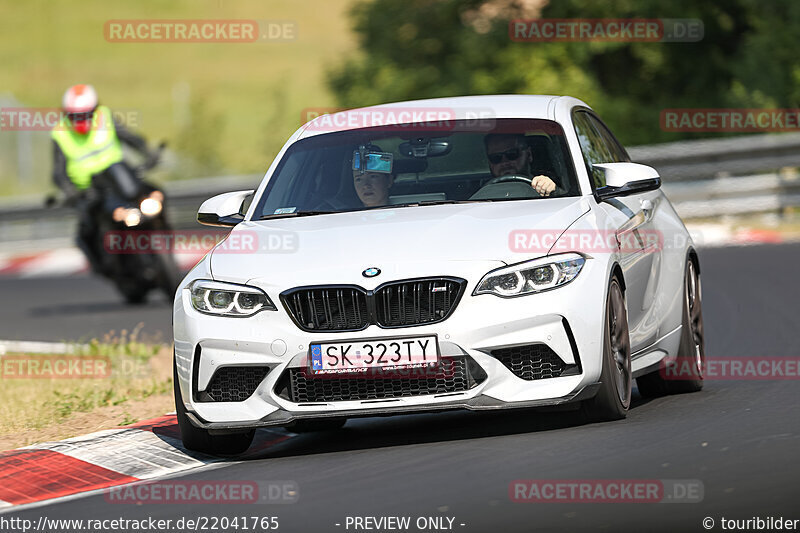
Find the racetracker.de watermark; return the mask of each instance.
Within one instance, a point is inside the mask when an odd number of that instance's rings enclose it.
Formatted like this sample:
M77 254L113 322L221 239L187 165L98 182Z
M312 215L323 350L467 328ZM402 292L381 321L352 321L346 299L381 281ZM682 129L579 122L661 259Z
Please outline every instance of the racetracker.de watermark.
M663 131L670 132L781 132L800 131L800 108L755 109L743 108L711 108L699 109L678 108L662 110L660 114L660 126Z
M428 129L435 131L450 131L456 118L455 110L448 108L406 108L394 107L382 110L370 109L355 109L332 113L322 113L308 124L307 129L313 131L336 131L342 129L367 128L401 124ZM304 115L310 114L308 110L303 110Z
M217 19L198 20L194 19L133 19L131 20L108 20L104 25L104 36L106 41L114 43L244 43L294 41L298 36L298 22L285 20Z
M206 253L216 246L215 253L244 254L273 253L295 253L299 246L299 236L296 232L284 231L262 232L246 230L232 232L199 230L169 231L154 230L144 231L123 230L105 232L103 240L105 252L112 254L186 254L193 255Z
M300 122L307 125L308 131L332 132L344 129L373 128L379 127L391 131L441 131L445 132L466 131L490 131L496 127L496 114L491 108L411 107L389 107L381 109L347 109L326 107L306 108L301 111Z
M592 42L596 41L607 42L696 42L702 40L704 35L704 25L700 19L639 19L635 18L611 19L571 18L573 19L514 19L509 22L509 37L515 42Z
M697 379L701 378L705 380L759 381L779 381L800 380L800 358L794 357L744 357L706 358L701 368L698 368L697 361L694 357L679 357L671 363L662 363L659 372L663 379L682 381Z
M108 356L79 356L57 355L5 355L0 358L0 379L102 379L111 377L112 366Z
M211 504L293 504L299 500L299 487L296 481L257 481L253 480L213 481L208 480L194 481L168 480L167 481L149 482L113 487L104 490L104 498L107 503L118 504L190 504L194 505Z
M700 503L704 496L704 486L702 481L694 479L681 480L677 479L656 479L652 480L632 479L589 479L567 480L549 479L545 480L514 480L509 485L509 498L516 503Z
M5 107L0 109L0 131L35 131L68 130L73 126L62 109L49 107ZM111 112L112 123L106 123L103 114L95 113L91 117L92 129L112 129L115 124L121 124L128 128L137 129L142 128L142 121L141 112L137 110L116 109Z
M509 249L516 253L545 253L549 251L573 251L589 253L613 253L656 252L662 250L666 246L685 247L687 239L684 234L677 234L666 244L664 233L659 230L644 230L626 231L604 230L572 230L554 229L550 230L518 229L510 232L508 238Z

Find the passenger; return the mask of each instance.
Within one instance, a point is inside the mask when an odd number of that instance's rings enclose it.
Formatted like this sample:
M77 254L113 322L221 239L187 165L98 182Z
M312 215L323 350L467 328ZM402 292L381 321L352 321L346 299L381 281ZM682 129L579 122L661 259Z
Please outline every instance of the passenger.
M394 175L390 174L375 172L370 172L360 173L354 170L353 175L353 181L356 192L360 200L365 207L375 207L388 205L389 195L389 191L394 181Z
M376 207L388 205L389 201L389 191L394 182L395 172L393 167L391 173L377 172L363 172L353 169L353 181L356 192L361 203L366 207ZM374 145L368 145L367 149L372 152L383 152L380 148Z

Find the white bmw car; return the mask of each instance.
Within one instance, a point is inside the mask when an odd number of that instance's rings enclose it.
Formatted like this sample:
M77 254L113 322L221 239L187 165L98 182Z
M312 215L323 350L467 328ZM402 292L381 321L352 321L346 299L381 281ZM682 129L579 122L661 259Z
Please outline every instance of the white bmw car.
M233 227L228 237L193 268L181 284L174 302L175 394L181 435L188 449L229 455L247 450L257 427L284 426L295 432L340 428L348 418L457 409L484 410L536 407L574 402L592 420L621 419L629 409L634 378L642 395L700 390L704 357L698 256L684 225L661 190L657 170L633 162L611 132L585 103L567 96L480 96L405 102L324 115L298 129L278 154L257 190L226 193L206 201L197 215L200 223Z

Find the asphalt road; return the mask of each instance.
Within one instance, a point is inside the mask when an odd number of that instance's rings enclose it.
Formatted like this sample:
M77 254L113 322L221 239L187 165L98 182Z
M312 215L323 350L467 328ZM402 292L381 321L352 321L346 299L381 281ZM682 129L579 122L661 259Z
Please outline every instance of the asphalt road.
M254 460L229 462L222 466L181 477L190 480L292 480L299 485L300 501L292 505L199 506L111 504L101 494L54 504L7 516L66 518L172 518L206 516L278 516L281 532L357 531L345 528L347 516L411 516L412 528L417 517L454 517L452 530L468 532L579 531L706 531L701 522L708 516L716 521L712 531L722 531L720 520L779 517L799 519L800 382L796 381L708 381L703 392L644 401L637 398L626 421L587 425L570 412L454 413L355 420L339 432L298 436L270 449ZM800 357L798 320L800 245L703 250L701 256L708 357L712 359L755 356ZM118 298L97 282L87 279L0 282L0 293L18 305L16 314L2 306L0 338L41 337L43 331L55 338L72 332L76 338L106 327L119 329L143 320L151 332L169 331L168 307L156 303L134 310L117 307ZM701 503L647 503L625 504L579 503L536 504L510 502L508 485L517 479L633 479L700 480L705 492Z
M146 303L136 306L127 305L111 283L102 278L84 275L62 278L35 278L23 279L0 277L0 291L5 305L0 306L0 339L7 340L84 342L96 337L101 338L110 331L119 334L123 328L129 332L139 325L143 335L156 342L171 342L171 302L167 302L164 295L155 291L151 292Z

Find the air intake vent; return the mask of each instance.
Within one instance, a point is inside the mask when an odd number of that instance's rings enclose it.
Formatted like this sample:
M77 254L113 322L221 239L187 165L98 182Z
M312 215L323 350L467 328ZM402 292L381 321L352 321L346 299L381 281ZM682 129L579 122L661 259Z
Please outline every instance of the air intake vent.
M364 376L357 377L325 376L311 376L302 368L291 368L281 378L276 388L282 396L296 403L324 403L328 402L378 400L397 398L462 392L470 389L486 379L486 375L480 367L469 358L442 358L440 368L430 375L380 377Z
M197 397L199 402L240 402L249 398L267 375L270 367L238 366L226 366L218 369L212 377L205 391L199 391Z
M530 381L558 377L567 369L577 365L568 365L562 361L560 357L545 344L533 344L494 350L490 353L519 378Z

